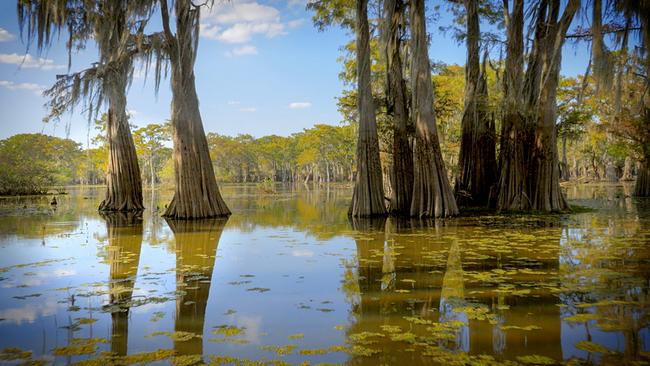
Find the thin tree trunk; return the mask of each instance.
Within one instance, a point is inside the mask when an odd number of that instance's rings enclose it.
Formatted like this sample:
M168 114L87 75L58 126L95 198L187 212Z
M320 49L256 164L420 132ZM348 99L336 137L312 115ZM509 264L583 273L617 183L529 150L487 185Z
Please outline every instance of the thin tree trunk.
M109 154L108 161L108 168L106 176L107 189L105 198L99 206L99 211L138 211L143 210L142 182L135 147L128 122L126 111L126 93L128 69L125 64L123 70L114 72L105 82L105 90L108 95L109 105L107 127L107 137Z
M182 219L191 219L227 216L231 213L222 198L217 184L199 109L199 104L195 86L194 68L199 22L199 8L193 8L189 0L178 0L174 2L176 18L176 35L172 36L169 27L168 14L163 15L164 30L170 42L172 104L172 113L171 118L173 142L173 153L175 172L175 194L164 215L169 218ZM161 1L164 14L168 12L166 1Z
M425 21L424 0L410 0L411 26L413 58L411 67L412 97L412 108L414 117L416 133L414 144L414 181L412 199L410 211L411 216L424 217L444 217L458 214L458 210L454 196L448 180L440 149L435 119L433 87L431 78Z
M357 62L358 84L359 130L357 149L357 173L349 215L355 217L365 217L386 215L382 182L382 176L379 152L379 146L376 123L375 108L372 95L371 82L369 32L369 28L367 16L367 0L356 0L357 14Z
M408 137L408 128L409 120L405 81L403 75L403 66L401 54L401 35L404 24L404 11L405 5L403 0L385 0L384 5L384 35L386 67L387 71L386 89L387 103L387 112L393 121L393 162L390 175L392 191L389 210L392 214L401 215L408 215L410 211L413 185L413 156Z
M455 189L457 199L464 204L470 206L483 206L488 203L491 187L497 182L494 131L492 130L488 110L487 84L484 65L481 71L479 59L479 47L480 31L478 9L478 3L473 0L464 0L467 15L467 62L465 72L465 103L461 126L462 131L459 158L459 176L457 177Z

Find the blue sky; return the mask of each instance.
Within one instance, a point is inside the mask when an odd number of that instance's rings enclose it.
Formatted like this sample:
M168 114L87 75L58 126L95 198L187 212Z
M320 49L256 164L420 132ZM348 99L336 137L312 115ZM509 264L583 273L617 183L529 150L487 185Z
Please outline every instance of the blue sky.
M351 38L348 32L335 27L319 33L313 26L310 12L304 9L306 0L232 0L228 2L217 0L211 12L202 17L202 34L195 69L200 106L206 131L232 135L247 133L257 137L270 134L288 135L319 123L337 124L340 120L335 99L344 87L338 76L342 66L337 61L342 46ZM42 124L42 119L46 113L40 91L54 82L55 75L67 72L67 54L64 37L40 55L32 46L29 50L19 34L14 1L0 1L0 139L19 133L42 132L66 138L69 124L69 137L83 143L87 142L88 128L87 120L79 108L57 123ZM128 96L128 108L132 116L131 121L138 126L162 122L168 118L171 96L168 83L163 80L158 97L154 94L152 82L136 76ZM438 32L438 26L449 23L451 16L443 13L435 24L430 24L428 29L432 36L431 58L448 63L464 64L466 50L450 37ZM586 47L566 46L562 74L574 75L583 72L588 57ZM73 56L72 70L83 69L96 59L96 49L90 45L87 49ZM446 1L427 1L428 6Z

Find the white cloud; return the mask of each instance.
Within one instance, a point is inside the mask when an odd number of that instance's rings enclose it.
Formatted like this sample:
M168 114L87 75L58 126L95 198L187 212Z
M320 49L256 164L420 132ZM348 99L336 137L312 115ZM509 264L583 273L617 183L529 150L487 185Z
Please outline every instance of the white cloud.
M0 42L4 42L13 40L16 37L8 31L0 27Z
M246 3L237 0L233 1L223 2L213 7L205 17L209 19L213 19L216 23L227 24L233 24L243 22L252 22L256 23L261 22L275 22L279 17L280 12L273 7L267 5L263 5L256 2L250 2Z
M0 87L2 87L11 90L21 90L30 91L35 94L40 96L45 89L45 87L34 83L16 83L12 81L0 80Z
M129 109L128 111L127 109L127 113L130 117L134 117L139 114L136 110Z
M236 57L252 55L257 55L258 53L257 48L253 46L249 45L247 45L237 48L236 48L231 51L227 51L226 54L229 57Z
M244 43L250 41L253 36L258 35L263 35L270 38L286 34L285 28L287 27L280 19L280 11L272 6L261 4L254 1L248 2L234 0L232 1L224 1L217 4L203 14L203 22L201 25L201 35L206 38L220 41L228 43Z
M240 108L239 111L243 112L247 112L252 113L257 111L257 109L253 107L246 107L244 108Z
M241 104L241 102L239 101L230 100L232 101L228 101L227 104L230 105L237 105Z
M294 29L292 28L297 28L303 25L305 21L305 19L299 18L301 19L297 19L289 21L287 24L288 27Z
M309 102L293 102L289 104L289 108L292 109L303 109L311 107L313 105Z
M47 71L51 70L62 69L66 66L55 64L53 59L36 58L28 54L23 55L15 53L11 54L0 54L0 63L10 64L14 64L26 69L30 69L35 68Z

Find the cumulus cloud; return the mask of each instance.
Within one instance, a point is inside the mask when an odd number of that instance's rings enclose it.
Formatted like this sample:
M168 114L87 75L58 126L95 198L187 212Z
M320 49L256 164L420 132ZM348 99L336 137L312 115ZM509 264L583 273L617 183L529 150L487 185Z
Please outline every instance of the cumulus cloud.
M220 2L202 14L201 35L206 38L220 41L228 43L244 43L250 41L253 36L258 35L262 35L270 38L286 34L285 28L288 26L280 21L280 11L274 7L252 1L247 2L234 0L226 2Z
M303 109L311 107L312 104L309 102L293 102L289 104L289 108L292 109Z
M38 58L34 57L29 54L23 55L15 53L10 54L0 54L0 63L17 65L22 68L29 69L39 69L47 71L61 69L65 68L65 66L56 64L53 59Z
M237 57L253 55L257 55L258 53L257 48L253 46L249 45L246 45L226 52L227 57Z
M21 90L30 91L35 94L40 96L45 89L45 87L34 83L16 83L12 81L0 80L0 87L5 88L11 90Z
M13 40L16 37L8 31L0 27L0 42L4 42Z

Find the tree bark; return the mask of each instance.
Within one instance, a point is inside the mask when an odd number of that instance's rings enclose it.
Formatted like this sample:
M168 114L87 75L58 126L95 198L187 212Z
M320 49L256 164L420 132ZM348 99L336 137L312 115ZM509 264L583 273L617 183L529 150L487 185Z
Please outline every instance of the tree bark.
M126 112L126 92L128 85L128 75L132 66L129 57L122 56L120 45L129 30L126 24L126 11L124 2L108 2L104 5L105 16L100 28L111 28L113 32L95 31L100 50L100 55L103 62L113 62L116 66L103 78L103 86L109 105L107 127L107 140L109 152L107 173L106 177L107 189L105 198L99 205L99 211L139 211L144 209L142 191L142 180L135 147L131 133Z
M640 161L634 192L634 196L641 197L650 197L650 170L648 166L648 162L650 158L650 156L646 156L644 161Z
M570 180L570 172L568 167L567 154L567 137L564 133L562 136L562 159L560 172L562 181L566 181Z
M459 176L457 177L455 189L457 199L460 204L471 206L482 206L487 205L491 188L496 182L495 136L488 112L488 105L487 82L485 72L485 65L481 71L479 59L479 48L480 30L478 10L478 2L471 0L465 0L467 23L467 60L465 72L465 103L461 126L461 141L459 157Z
M108 159L108 167L106 176L107 188L105 199L99 205L99 211L139 211L144 209L143 202L141 176L135 147L128 122L126 111L126 101L127 71L125 66L123 72L115 71L105 82L105 90L108 95L109 105L107 127L107 137L109 154Z
M415 124L414 159L414 180L410 215L418 217L444 217L458 214L458 210L454 196L447 177L440 149L435 118L433 87L431 78L424 10L424 0L410 0L411 25L413 61L411 66L412 98L412 108Z
M539 64L543 65L539 78L539 99L537 105L535 138L531 179L530 185L532 209L545 212L568 210L569 206L559 186L559 166L556 137L556 121L557 109L556 98L559 80L562 48L567 30L580 4L580 0L569 0L559 21L560 1L551 1L548 7L548 16L544 22L545 33L543 37L535 40L540 46L538 50Z
M634 180L632 171L633 165L633 161L631 157L627 156L625 159L623 172L622 176L620 180L623 181L630 181Z
M526 127L524 118L520 113L519 108L523 100L522 95L523 77L523 46L524 0L514 0L512 13L507 15L507 46L506 64L504 72L504 112L501 133L499 164L500 173L496 203L497 210L502 211L513 210L517 211L530 209L530 201L526 192L526 177L528 148L530 141L530 134Z
M386 215L382 178L374 101L372 95L371 82L369 32L369 28L367 16L367 0L356 0L357 14L357 62L358 86L359 130L357 150L357 173L349 215L355 217L368 217Z
M227 216L231 213L222 198L217 184L199 109L199 104L195 86L194 68L199 22L199 8L193 8L189 0L178 0L174 2L176 18L176 35L172 36L168 26L168 14L163 16L163 23L167 18L166 31L170 49L172 101L172 113L171 117L173 144L173 155L175 171L175 194L164 215L166 217L180 219L192 219ZM166 1L162 1L162 7L166 8ZM165 8L162 13L168 12Z
M385 0L384 5L384 47L387 75L386 85L387 113L393 120L393 162L390 176L391 180L390 213L397 215L409 215L412 197L413 181L413 154L410 146L408 134L409 117L408 112L405 80L403 76L403 65L401 53L401 37L404 24L404 11L405 5L403 0Z
M541 0L537 6L533 44L524 81L521 80L523 60L523 0L515 0L512 14L508 16L508 37L504 92L505 112L502 128L499 189L497 203L497 210L532 210L548 212L568 209L568 205L559 185L559 165L556 138L556 97L560 68L562 47L567 30L579 5L579 0L569 0L559 22L560 3L556 1Z

